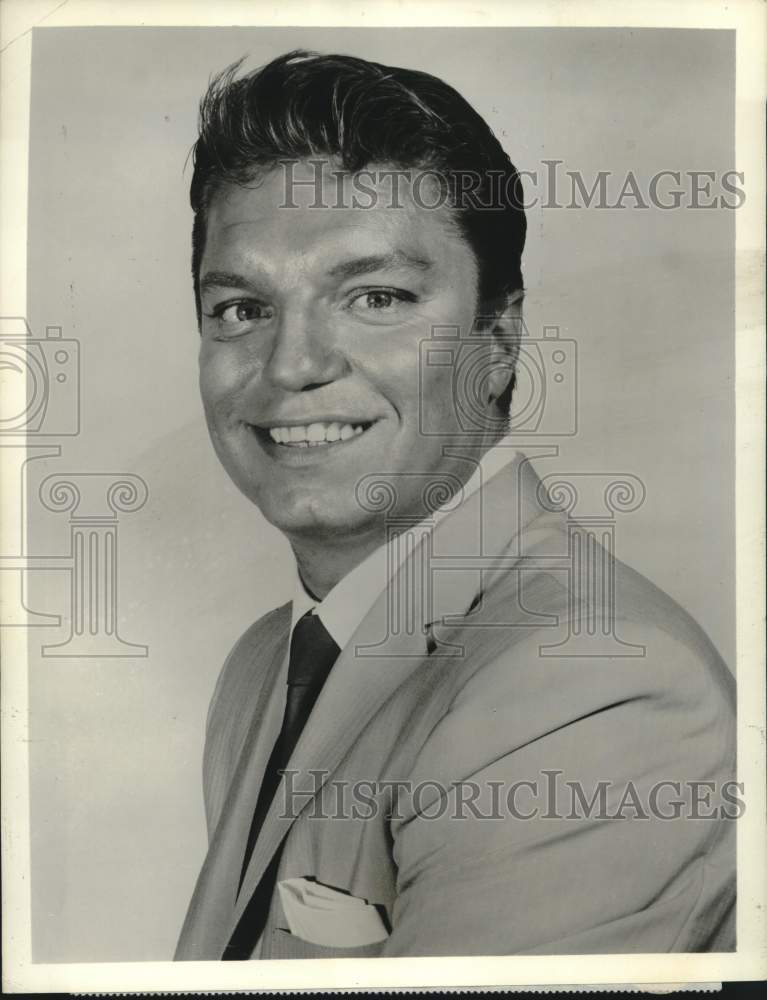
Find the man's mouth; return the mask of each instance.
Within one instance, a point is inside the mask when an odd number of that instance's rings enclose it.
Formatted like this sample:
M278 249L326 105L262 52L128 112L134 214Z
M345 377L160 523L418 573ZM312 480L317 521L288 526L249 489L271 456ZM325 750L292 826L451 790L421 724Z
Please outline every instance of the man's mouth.
M267 439L276 445L292 448L310 448L325 447L341 444L360 436L372 426L373 421L353 422L331 421L333 422L314 422L304 425L259 427L251 425L256 433L263 439Z

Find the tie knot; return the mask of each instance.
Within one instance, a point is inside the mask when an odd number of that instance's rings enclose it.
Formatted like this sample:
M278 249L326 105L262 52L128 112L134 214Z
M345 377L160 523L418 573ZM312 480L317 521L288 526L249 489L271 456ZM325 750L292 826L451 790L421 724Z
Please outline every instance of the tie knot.
M303 616L295 625L291 639L288 674L288 685L295 686L321 687L340 652L340 648L333 639L323 624L319 616L310 611Z

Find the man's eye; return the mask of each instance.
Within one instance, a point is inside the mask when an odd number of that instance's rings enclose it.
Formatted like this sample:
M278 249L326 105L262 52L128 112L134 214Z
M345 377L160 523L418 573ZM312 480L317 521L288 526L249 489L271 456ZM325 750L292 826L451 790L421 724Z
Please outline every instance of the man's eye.
M216 332L228 335L248 332L248 324L259 323L272 319L274 314L272 307L255 300L239 300L232 302L224 302L214 307L208 312L203 312L206 319L214 321L210 329L212 333Z
M364 298L365 304L367 308L374 310L384 309L390 307L394 301L394 297L392 293L387 291L372 291L367 293Z
M218 309L214 310L214 316L224 323L229 324L250 322L258 320L268 319L272 317L271 308L261 303L249 301L242 301L223 306Z
M397 314L399 307L405 303L415 301L415 296L402 290L381 288L367 290L353 296L348 307L354 312L368 316L388 313Z

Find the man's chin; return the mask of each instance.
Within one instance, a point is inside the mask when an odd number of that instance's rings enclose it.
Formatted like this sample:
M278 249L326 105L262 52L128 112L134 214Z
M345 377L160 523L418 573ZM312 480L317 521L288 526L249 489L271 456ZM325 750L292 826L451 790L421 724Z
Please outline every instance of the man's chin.
M355 505L328 502L327 498L317 499L303 498L302 502L294 504L257 503L264 517L275 527L288 537L321 543L325 541L351 539L385 531L379 516L363 511Z

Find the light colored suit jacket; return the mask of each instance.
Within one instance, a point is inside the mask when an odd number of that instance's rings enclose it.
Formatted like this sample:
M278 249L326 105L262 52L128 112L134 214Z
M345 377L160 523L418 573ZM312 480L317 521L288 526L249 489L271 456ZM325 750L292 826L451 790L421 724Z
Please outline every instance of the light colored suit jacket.
M267 760L281 725L285 701L286 654L291 615L289 603L265 616L242 635L225 664L211 703L204 759L204 791L210 843L177 948L176 959L219 959L262 873L285 837L277 879L308 877L377 905L391 931L386 941L355 947L314 945L291 933L276 890L257 956L262 958L698 951L734 948L734 821L726 818L670 818L676 785L665 785L654 814L647 804L659 782L680 782L683 800L689 782L715 782L716 790L696 814L710 815L721 783L735 776L734 692L731 675L705 634L681 608L644 578L616 560L610 609L619 643L607 640L604 654L578 655L572 644L553 648L573 631L589 632L589 610L575 590L572 524L541 502L540 481L522 456L435 528L431 556L460 556L468 567L446 577L468 611L437 630L438 652L457 646L460 655L428 655L423 634L402 632L379 647L390 619L388 596L382 594L334 665L290 761L292 788L316 794L277 796L259 834L239 896L238 884L248 832ZM561 816L576 809L569 782L578 783L588 801L604 781L609 811L624 818L578 813L579 818L552 818L545 799L553 786L565 793L555 807ZM340 796L363 780L372 806L353 815L338 806ZM468 786L480 789L475 810L457 807ZM493 781L502 807L487 819ZM478 571L471 557L479 551L492 565ZM413 556L400 568L398 580L416 568ZM516 784L515 811L502 808ZM625 807L629 784L640 808Z

